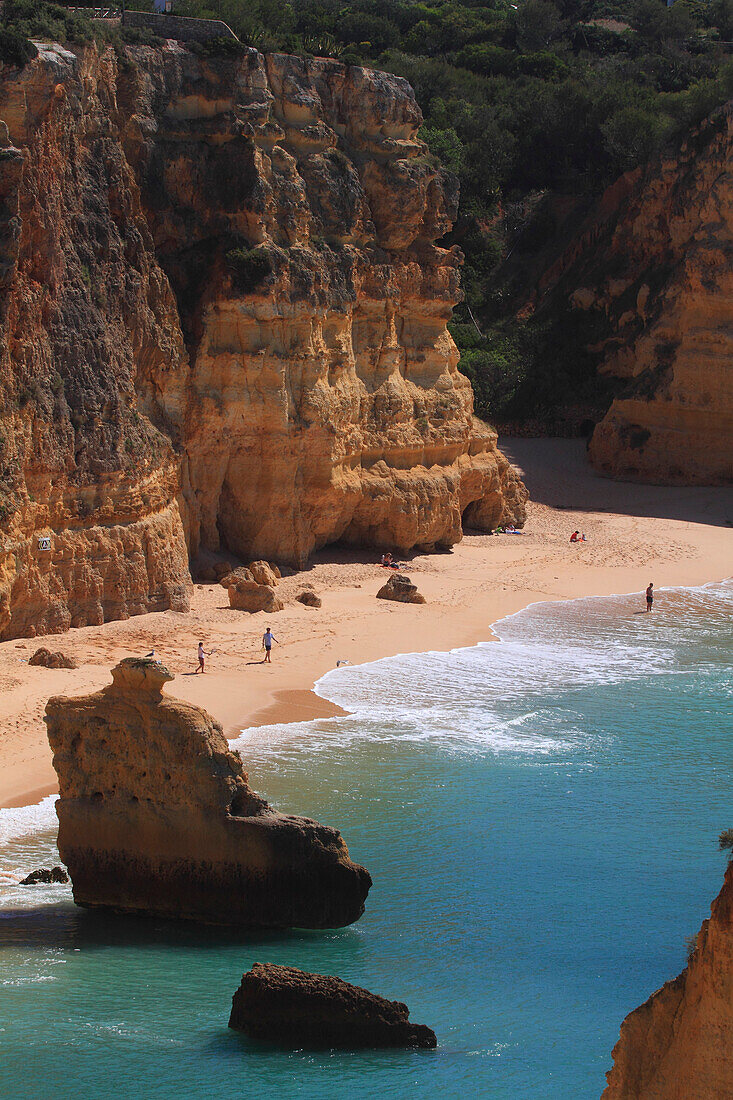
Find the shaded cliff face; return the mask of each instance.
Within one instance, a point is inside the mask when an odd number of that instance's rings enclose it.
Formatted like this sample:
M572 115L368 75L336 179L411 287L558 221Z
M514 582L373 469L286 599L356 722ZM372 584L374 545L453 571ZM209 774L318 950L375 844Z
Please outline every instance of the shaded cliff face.
M600 472L625 478L676 484L723 484L733 482L733 337L730 324L730 297L733 290L733 114L729 107L696 132L675 158L628 175L610 189L571 246L540 281L539 293L588 313L599 335L591 350L598 356L600 373L618 382L619 393L591 438L590 459Z
M623 1021L619 1041L613 1050L614 1068L607 1074L608 1084L602 1100L689 1100L697 1098L733 1098L733 865L729 865L722 890L711 906L711 918L703 922L689 966L675 979L667 983Z
M187 551L224 546L241 555L302 563L313 549L337 539L397 547L448 545L460 539L463 513L475 527L523 518L524 489L497 450L495 434L473 418L470 385L456 370L457 353L445 325L459 293L457 255L434 244L449 228L457 199L451 179L430 164L416 135L421 118L410 88L401 79L332 62L262 55L252 50L234 59L203 60L170 42L164 49L131 48L122 60L91 47L77 54L49 45L22 71L6 67L0 76L0 173L0 386L0 638L53 630L159 608L188 606ZM38 537L51 535L51 551L38 550ZM239 249L238 266L226 256Z
M340 833L309 819L279 814L251 790L238 753L230 751L221 727L203 709L162 695L162 688L174 677L155 660L128 658L113 670L113 685L93 695L71 699L59 697L48 701L46 722L59 782L59 852L70 873L76 904L211 923L250 926L334 927L352 923L362 914L371 879L365 869L352 862Z

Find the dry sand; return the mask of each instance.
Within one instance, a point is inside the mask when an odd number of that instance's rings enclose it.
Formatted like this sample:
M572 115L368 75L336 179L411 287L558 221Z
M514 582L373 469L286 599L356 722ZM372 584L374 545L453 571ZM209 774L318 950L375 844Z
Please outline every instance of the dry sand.
M0 806L28 804L57 789L42 717L47 698L54 694L80 694L108 684L110 667L125 656L146 654L152 648L177 677L169 692L209 709L231 737L241 728L332 715L339 710L310 690L317 679L341 660L359 663L395 654L468 645L491 637L490 623L535 601L640 591L653 579L656 588L721 580L733 573L733 488L667 488L614 482L595 476L586 463L583 442L559 440L509 440L503 449L522 471L532 497L525 532L520 535L469 535L449 553L410 556L407 571L427 598L425 606L395 604L374 598L387 576L371 552L328 550L315 555L308 570L283 580L277 589L287 606L278 615L250 614L230 610L225 590L217 585L195 586L191 612L152 614L46 637L0 643ZM79 669L56 671L27 665L28 657L42 644L76 657ZM323 607L316 611L293 601L305 582L322 596ZM269 623L277 640L271 665L262 665L261 635ZM194 675L198 640L213 652L204 675ZM586 533L588 542L570 546L568 539L575 527Z

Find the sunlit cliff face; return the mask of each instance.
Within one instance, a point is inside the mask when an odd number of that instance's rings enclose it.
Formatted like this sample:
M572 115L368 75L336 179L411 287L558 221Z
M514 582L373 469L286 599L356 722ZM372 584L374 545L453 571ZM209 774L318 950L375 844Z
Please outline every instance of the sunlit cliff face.
M5 395L0 472L7 502L4 544L0 544L0 637L105 620L160 607L188 606L188 555L207 548L301 564L314 548L336 540L396 547L451 545L461 537L462 523L484 527L523 517L524 490L496 447L496 434L472 417L472 394L445 326L459 291L458 253L435 245L451 226L457 199L453 180L431 163L416 136L421 117L409 85L396 77L330 62L248 52L235 58L202 60L173 42L162 49L131 47L123 64L91 47L78 55L51 46L22 71L6 70L0 82L0 113L10 132L0 160L0 190L8 216L0 228L4 289L0 372ZM44 557L37 549L38 534L52 534L52 550Z

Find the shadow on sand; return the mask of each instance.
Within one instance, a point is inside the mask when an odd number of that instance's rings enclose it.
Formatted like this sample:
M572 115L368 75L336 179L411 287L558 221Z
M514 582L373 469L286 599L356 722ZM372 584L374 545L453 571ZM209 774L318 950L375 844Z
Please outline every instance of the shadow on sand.
M533 501L559 509L582 511L608 512L631 516L664 518L718 526L733 526L733 487L721 486L672 487L611 480L596 473L587 460L585 440L579 439L523 439L503 437L498 440L501 450L520 471Z

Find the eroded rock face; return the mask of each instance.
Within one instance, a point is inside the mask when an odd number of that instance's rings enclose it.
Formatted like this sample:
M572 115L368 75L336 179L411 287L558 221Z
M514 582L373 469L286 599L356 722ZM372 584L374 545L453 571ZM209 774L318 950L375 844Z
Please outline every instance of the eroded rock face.
M556 294L575 310L588 313L597 337L589 350L598 356L600 373L615 381L618 395L593 433L588 453L593 464L602 473L627 479L680 484L733 484L733 342L729 302L733 287L733 112L730 105L696 131L677 156L626 175L609 189L566 253L541 279L539 295Z
M0 151L0 617L0 638L58 631L157 609L187 609L190 581L180 507L180 437L188 366L175 299L158 265L136 182L113 124L117 67L110 54L100 58L93 49L77 55L57 46L39 46L39 57L21 71L4 65L0 80L0 117L7 125L10 145Z
M411 1024L406 1004L391 1001L335 977L308 973L292 967L255 963L250 971L243 976L241 984L234 996L229 1026L254 1038L274 1041L288 1047L342 1048L399 1047L434 1048L437 1044L435 1033L428 1026Z
M189 605L188 557L218 553L302 565L311 551L335 540L396 548L447 546L461 538L463 513L479 528L523 520L526 492L497 447L495 433L474 418L470 384L457 370L457 351L445 327L459 292L458 254L435 244L449 228L456 209L455 183L429 163L416 133L422 120L410 87L402 79L334 62L257 53L203 60L172 41L162 49L131 47L119 62L113 50L45 48L22 72L5 66L0 79L0 115L9 130L0 134L0 391L0 639Z
M696 948L686 969L676 978L666 984L624 1020L619 1040L613 1051L614 1062L602 1100L685 1100L733 1097L733 865L729 865L722 890L711 906L711 918L704 922L697 937Z
M127 658L113 670L113 684L99 693L73 699L58 697L48 701L46 721L60 787L58 849L72 879L75 902L80 905L221 924L260 927L334 927L352 923L361 915L371 880L366 870L351 861L340 832L309 819L278 814L250 789L239 755L230 751L220 726L202 709L162 695L162 687L174 678L158 661Z

